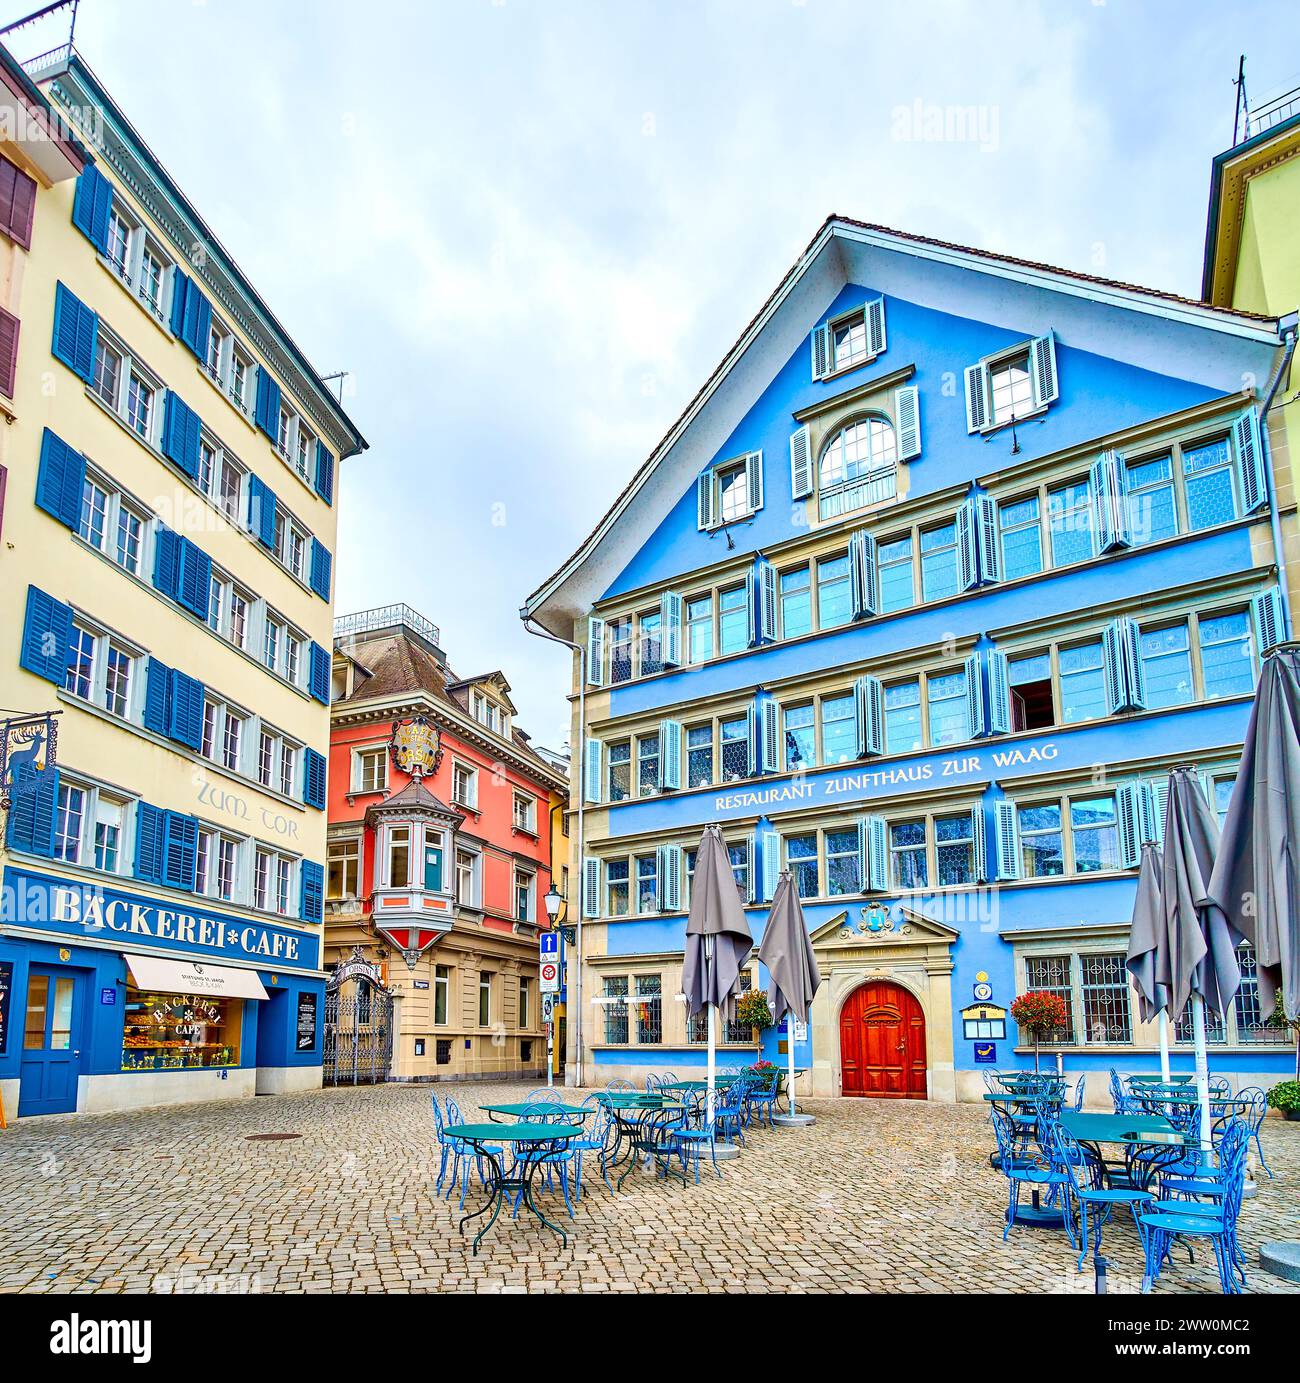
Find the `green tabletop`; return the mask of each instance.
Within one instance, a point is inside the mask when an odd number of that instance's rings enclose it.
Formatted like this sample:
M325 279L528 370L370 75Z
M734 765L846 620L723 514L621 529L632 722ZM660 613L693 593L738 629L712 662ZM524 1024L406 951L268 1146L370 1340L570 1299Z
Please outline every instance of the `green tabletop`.
M1190 1139L1178 1131L1169 1120L1157 1115L1112 1114L1078 1111L1065 1111L1060 1116L1060 1125L1077 1140L1090 1143L1194 1145L1195 1140Z
M1199 1103L1199 1094L1195 1089L1181 1086L1144 1086L1132 1092L1134 1098L1144 1099L1167 1104L1193 1105ZM1207 1098L1211 1106L1236 1106L1251 1103L1250 1097L1237 1095L1211 1095Z
M708 1080L694 1079L670 1082L660 1086L660 1090L681 1091L706 1091L708 1087ZM732 1075L730 1076L718 1076L714 1081L715 1089L725 1089L735 1082L740 1077Z
M1136 1075L1128 1077L1129 1085L1136 1085L1149 1086L1182 1085L1190 1083L1195 1079L1194 1075L1175 1074L1170 1076L1167 1082L1161 1076L1150 1076Z
M526 1119L531 1115L543 1114L548 1116L562 1113L567 1117L585 1118L595 1112L592 1107L574 1106L558 1100L553 1102L535 1101L483 1106L482 1112Z
M521 1122L513 1125L490 1123L449 1125L445 1130L446 1136L474 1143L533 1143L572 1139L581 1132L575 1126Z

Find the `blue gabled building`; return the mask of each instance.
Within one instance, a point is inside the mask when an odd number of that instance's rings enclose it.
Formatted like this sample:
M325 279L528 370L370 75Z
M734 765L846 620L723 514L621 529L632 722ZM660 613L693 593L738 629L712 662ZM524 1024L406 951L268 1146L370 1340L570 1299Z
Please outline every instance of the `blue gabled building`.
M1156 1031L1141 1021L1123 964L1141 842L1163 829L1163 783L1171 765L1192 761L1221 812L1236 771L1262 648L1289 636L1283 530L1294 527L1288 484L1279 516L1261 407L1282 357L1279 321L832 217L581 548L529 598L522 615L575 646L574 779L582 800L571 874L581 880L581 1001L571 1005L569 1072L586 1082L703 1065L706 1031L678 999L694 846L705 823L721 822L756 941L780 870L796 878L824 978L808 1033L793 1034L809 1092L955 1100L979 1097L981 1065L1033 1061L1007 1011L1017 992L1048 988L1067 1000L1068 1024L1045 1048L1071 1070L1126 1069L1154 1066ZM1268 1079L1291 1063L1288 1035L1266 1025L1250 978L1213 1038L1212 1067L1243 1079ZM754 1059L754 1034L729 1025L719 1035L725 1064ZM767 1031L761 1052L775 1059L786 1034ZM755 961L746 981L767 983Z

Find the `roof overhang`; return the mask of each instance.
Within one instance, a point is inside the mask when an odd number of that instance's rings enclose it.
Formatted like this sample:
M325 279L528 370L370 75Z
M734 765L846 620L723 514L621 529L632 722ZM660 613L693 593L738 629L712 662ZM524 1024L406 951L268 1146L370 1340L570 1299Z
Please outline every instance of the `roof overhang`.
M0 129L6 142L14 143L46 182L52 185L77 176L92 159L7 49L0 45Z
M1243 370L1267 378L1279 340L1277 321L1147 289L917 236L840 217L829 217L729 352L581 546L566 563L530 595L519 614L563 639L571 638L574 620L584 614L619 574L632 554L627 544L610 541L618 528L647 535L661 522L716 453L846 283L854 283L922 306L1034 335L1053 330L1071 346L1228 392L1239 388Z
M1300 154L1300 113L1216 156L1212 163L1206 237L1203 261L1202 296L1206 301L1221 307L1229 306L1233 293L1239 258L1248 184L1254 176Z

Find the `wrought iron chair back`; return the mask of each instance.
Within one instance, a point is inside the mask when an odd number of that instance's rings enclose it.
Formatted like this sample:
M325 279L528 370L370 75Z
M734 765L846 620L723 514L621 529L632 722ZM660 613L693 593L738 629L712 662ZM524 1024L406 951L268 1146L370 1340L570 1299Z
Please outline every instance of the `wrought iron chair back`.
M1080 1074L1074 1093L1074 1098L1073 1109L1077 1112L1083 1110L1086 1091L1087 1077L1086 1072Z
M1259 1162L1272 1180L1274 1175L1265 1160L1260 1138L1260 1132L1267 1113L1267 1098L1263 1088L1256 1086L1244 1087L1239 1093L1239 1097L1243 1102L1237 1114L1249 1129L1250 1138L1254 1141Z

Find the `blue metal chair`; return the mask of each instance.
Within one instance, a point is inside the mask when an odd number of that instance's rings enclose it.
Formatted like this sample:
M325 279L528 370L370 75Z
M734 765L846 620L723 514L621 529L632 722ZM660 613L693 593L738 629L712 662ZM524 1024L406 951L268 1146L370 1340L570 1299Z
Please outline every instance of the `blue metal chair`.
M1117 1206L1127 1206L1136 1217L1135 1207L1154 1200L1152 1192L1134 1187L1116 1187L1105 1185L1105 1166L1084 1149L1070 1133L1057 1122L1052 1127L1055 1155L1052 1169L1064 1172L1066 1224L1073 1246L1079 1249L1076 1269L1081 1272L1092 1240L1094 1252L1100 1253L1103 1226Z
M743 1148L745 1141L743 1129L745 1122L745 1103L749 1085L747 1077L742 1074L729 1084L725 1090L716 1092L714 1110L717 1134L725 1141L735 1138Z
M597 1154L600 1160L600 1171L606 1185L610 1187L606 1157L613 1120L608 1108L592 1095L583 1100L583 1107L594 1108L595 1112L585 1125L582 1133L569 1143L570 1150L576 1154L575 1181L575 1199L580 1201L582 1192L582 1162L584 1153Z
M1219 1269L1221 1289L1225 1294L1238 1294L1246 1285L1243 1256L1237 1238L1237 1223L1244 1189L1246 1157L1251 1134L1245 1120L1233 1119L1225 1129L1219 1144L1217 1169L1213 1177L1195 1180L1176 1177L1161 1180L1161 1199L1140 1208L1137 1213L1146 1262L1142 1291L1147 1292L1162 1270L1175 1240L1185 1243L1191 1256L1190 1239L1210 1239Z
M1231 1094L1231 1086L1227 1078L1222 1076L1213 1076L1208 1078L1208 1092L1211 1099L1227 1099Z
M750 1123L756 1106L760 1117L765 1117L769 1127L774 1127L772 1121L773 1107L778 1096L780 1069L774 1066L770 1069L758 1072L752 1071L748 1077L748 1085L744 1096L746 1126Z
M573 1198L570 1193L570 1170L576 1167L579 1155L572 1145L575 1140L567 1140L564 1145L552 1151L528 1155L539 1168L544 1169L543 1188L550 1189L558 1177L569 1218L574 1218ZM556 1101L552 1092L550 1100L531 1099L526 1102L535 1107L536 1113L529 1116L530 1122L560 1125L569 1123L570 1115L562 1102ZM515 1198L512 1215L516 1215L523 1196L521 1188Z
M1078 1079L1074 1094L1074 1100L1073 1107L1074 1111L1078 1112L1083 1110L1086 1091L1086 1086L1087 1078L1086 1073L1081 1073Z
M1113 1066L1109 1072L1109 1090L1113 1103L1115 1113L1120 1114L1134 1112L1134 1103L1121 1078Z
M717 1162L716 1149L720 1104L715 1105L714 1118L710 1121L707 1114L707 1096L692 1092L687 1099L687 1114L683 1121L672 1129L670 1135L672 1149L681 1159L683 1170L693 1165L696 1185L700 1179L700 1165L704 1151L708 1150L712 1167L719 1178L724 1176Z
M636 1088L632 1081L625 1078L615 1078L608 1082L606 1087L607 1093L613 1094L624 1093L637 1093Z
M1242 1089L1239 1093L1241 1100L1249 1100L1249 1104L1242 1104L1240 1111L1240 1116L1247 1126L1254 1142L1260 1164L1272 1180L1274 1175L1265 1160L1260 1139L1260 1131L1267 1112L1267 1099L1264 1090L1256 1085Z
M1065 1173L1056 1171L1040 1156L1020 1151L1017 1145L1017 1136L1011 1118L994 1104L989 1112L998 1148L999 1168L1009 1182L1009 1195L1003 1239L1007 1240L1010 1230L1014 1226L1022 1187L1028 1186L1032 1192L1047 1189L1050 1195L1058 1194L1066 1179Z

